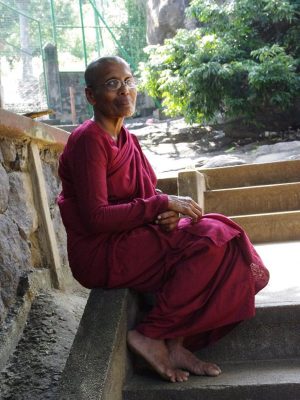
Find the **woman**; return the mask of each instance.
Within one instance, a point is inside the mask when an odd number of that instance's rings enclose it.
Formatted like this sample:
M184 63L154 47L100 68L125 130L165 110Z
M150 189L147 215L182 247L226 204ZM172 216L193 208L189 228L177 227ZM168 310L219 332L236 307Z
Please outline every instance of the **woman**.
M62 182L62 190L58 202L67 233L69 262L74 276L85 287L117 288L126 287L142 292L151 292L155 294L156 304L134 330L128 332L127 339L129 347L144 358L163 378L173 382L182 382L188 379L189 374L217 376L221 373L219 366L199 360L189 349L199 348L218 339L239 322L254 315L254 295L268 283L268 273L242 229L224 216L216 214L202 215L201 207L191 199L156 193L156 178L136 139L123 125L124 118L132 115L135 109L136 95L136 85L128 64L120 57L103 57L91 63L85 73L87 99L94 109L94 117L81 125L71 135L60 159L59 172ZM180 219L179 214L186 216Z

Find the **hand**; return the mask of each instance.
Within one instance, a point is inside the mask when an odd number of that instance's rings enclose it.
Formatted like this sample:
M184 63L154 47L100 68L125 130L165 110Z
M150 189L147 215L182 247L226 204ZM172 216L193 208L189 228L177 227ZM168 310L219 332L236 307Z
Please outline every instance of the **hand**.
M167 232L169 232L175 229L177 226L179 219L179 215L177 212L171 211L167 211L163 213L158 215L155 221L156 224L160 225L161 228Z
M183 215L191 218L193 222L196 222L202 215L202 210L200 206L192 199L188 197L169 195L168 198L169 201L168 206L169 210L174 211Z

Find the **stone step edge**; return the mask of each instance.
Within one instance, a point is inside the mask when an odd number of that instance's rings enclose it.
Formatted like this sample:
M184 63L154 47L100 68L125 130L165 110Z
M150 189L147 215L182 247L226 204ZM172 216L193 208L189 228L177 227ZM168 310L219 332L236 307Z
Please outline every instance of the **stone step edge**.
M230 216L228 217L241 226L248 234L252 242L256 244L262 243L294 241L300 241L300 210L292 210L290 211L285 211L265 213L255 214L250 214ZM264 224L264 229L262 229L262 224Z
M173 385L167 382L160 381L158 377L153 373L143 374L139 375L135 374L128 380L123 389L123 393L133 392L138 393L149 392L156 393L161 392L178 391L182 392L183 396L187 394L189 390L197 389L198 396L201 392L218 391L220 396L222 391L228 389L233 390L243 388L252 388L266 386L275 390L277 386L284 385L292 385L292 389L296 389L295 393L300 394L300 382L299 378L300 372L300 359L296 359L264 360L257 360L237 362L231 362L223 363L223 372L219 377L215 378L200 376L191 376L187 382ZM150 399L155 397L145 397ZM255 396L250 399L257 398Z
M201 168L196 170L204 175L205 175L208 188L213 189L218 189L236 187L244 187L247 181L251 187L256 181L260 184L272 184L288 182L294 182L299 180L299 173L296 172L300 169L300 160L286 160L284 161L262 163L257 163L238 165L210 168Z
M91 291L76 334L58 387L57 400L122 400L122 388L127 374L131 374L131 363L127 353L126 336L127 329L132 327L137 313L136 309L137 305L136 299L133 293L127 289L113 289L107 290L94 287Z
M215 193L217 194L221 192L228 192L228 193L244 191L253 191L266 189L287 188L292 188L296 187L300 184L300 180L295 182L280 183L272 184L256 185L227 188L217 189L209 189L205 190L204 194L207 193Z
M255 360L259 361L264 360L281 360L300 357L300 352L298 344L299 335L297 335L300 326L296 322L300 320L300 303L296 304L263 304L256 308L256 316L246 320L236 326L218 341L195 352L198 357L203 360L211 361L222 364L229 362L249 362ZM147 364L140 358L135 358L135 370L143 369L147 369ZM282 343L290 343L282 348L278 347L279 340L275 339L280 336ZM271 336L275 332L276 337Z
M266 182L262 184L257 184L242 186L244 185L238 186L227 187L221 188L223 187L217 188L210 188L210 185L207 186L207 191L214 191L230 189L235 189L260 186L273 186L275 185L299 183L299 176L298 179L296 178L291 181L286 181L278 180L278 182L274 181L276 182L267 183L267 179L266 177ZM171 175L161 175L157 177L158 181L158 183L168 182L174 185L178 184L177 183L178 174L179 172L183 172L186 170L180 170L175 173ZM205 171L197 170L200 173L204 174ZM233 168L237 168L237 166L235 167L231 167Z
M300 350L298 345L299 339L299 332L300 305L298 299L298 303L291 304L280 302L280 304L261 303L259 307L256 304L256 315L252 318L245 320L216 342L196 352L200 359L211 360L218 363L222 363L230 361L237 362L245 362L255 360L277 360L295 358L300 358Z
M269 162L252 163L248 163L244 164L215 167L207 168L203 167L197 168L198 171L202 173L217 170L217 171L224 170L230 171L237 170L249 170L254 169L254 170L261 167L264 168L270 168L273 170L277 167L279 167L283 165L295 165L299 164L300 166L300 160L295 159L297 160L281 160Z
M297 210L281 211L276 211L268 213L247 214L235 215L233 215L227 217L233 220L238 219L242 219L246 220L247 219L251 220L253 219L278 217L282 216L283 217L288 216L286 217L291 216L294 214L298 216L299 215L300 217L300 209L295 209Z
M300 359L285 359L278 362L269 360L227 364L222 366L223 373L216 378L198 376L191 376L187 382L183 383L172 384L161 380L154 374L141 376L135 375L127 383L123 389L123 400L202 400L218 400L222 399L243 400L273 400L275 399L296 400L300 399Z
M260 300L259 295L260 294L256 295L256 302L255 306L256 310L256 314L261 313L266 313L269 315L273 312L278 312L278 310L286 308L292 309L293 308L300 308L300 299L296 299L293 301L284 301L280 300L274 301L270 300L268 301Z

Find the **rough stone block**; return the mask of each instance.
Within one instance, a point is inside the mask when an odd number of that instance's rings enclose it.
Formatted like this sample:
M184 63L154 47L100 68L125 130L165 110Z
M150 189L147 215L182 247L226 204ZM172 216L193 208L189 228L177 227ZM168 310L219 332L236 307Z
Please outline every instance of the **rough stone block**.
M28 147L26 141L19 143L16 144L16 151L17 153L15 166L14 170L27 171L28 167Z
M1 163L0 164L0 213L2 213L6 210L8 206L9 188L9 181L8 176L6 172Z
M13 141L5 139L1 139L3 140L0 140L0 147L2 152L3 158L5 163L9 165L10 163L15 161L16 159L16 155L17 155L15 143Z
M2 138L0 141L0 160L6 168L8 170L22 171L26 171L28 166L28 154L27 141L25 140L19 142Z
M1 278L0 295L5 307L8 308L15 300L20 277L31 270L31 253L27 242L21 238L17 225L6 215L0 215L0 274ZM0 320L3 319L4 314L0 315Z
M9 205L6 214L17 224L19 228L27 239L29 238L30 234L36 230L38 226L38 218L34 203L32 191L32 186L30 178L28 174L19 172L13 172L9 174L10 193L9 191Z

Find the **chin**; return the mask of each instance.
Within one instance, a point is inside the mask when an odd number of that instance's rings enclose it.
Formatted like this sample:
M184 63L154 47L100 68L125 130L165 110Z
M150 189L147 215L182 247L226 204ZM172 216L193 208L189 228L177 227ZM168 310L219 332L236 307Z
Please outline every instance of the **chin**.
M127 110L123 110L125 111L121 114L123 114L122 116L126 118L126 117L130 117L135 113L135 109L131 109L133 108Z

